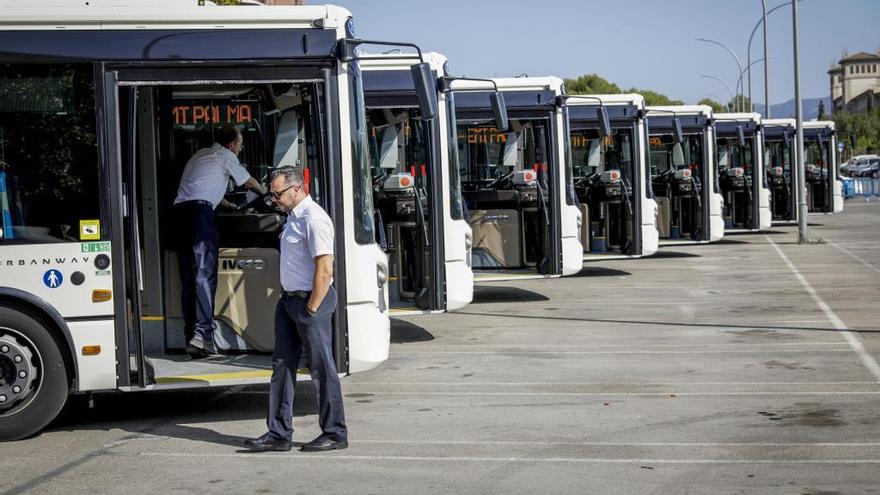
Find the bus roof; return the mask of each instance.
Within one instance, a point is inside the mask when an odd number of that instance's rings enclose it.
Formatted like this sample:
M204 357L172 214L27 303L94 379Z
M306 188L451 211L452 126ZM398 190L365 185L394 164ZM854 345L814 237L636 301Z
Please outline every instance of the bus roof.
M365 70L409 70L410 66L419 62L418 53L386 54L364 53L360 55L360 65ZM441 53L435 52L426 52L422 54L424 61L428 63L432 69L443 75L444 71L444 66L447 61L447 57Z
M713 117L713 112L712 107L707 105L667 105L665 106L656 105L652 106L647 106L648 115L651 115L653 109L655 115L660 115L664 114L669 115L670 111L677 115L704 115L708 117Z
M779 118L775 119L766 119L761 122L766 127L795 127L796 123L795 119L787 118Z
M738 113L715 113L714 116L717 121L728 121L732 122L739 121L747 121L760 124L762 121L760 113L754 112L742 112Z
M157 9L156 2L107 1L95 0L75 2L59 0L43 2L12 0L0 0L3 14L0 18L0 30L140 30L163 29L219 29L306 28L343 29L351 14L348 10L333 5L311 6L224 6L208 5L200 6L195 3L161 0Z
M571 97L566 99L567 106L598 106L599 102L590 98L599 98L603 105L630 105L635 106L641 109L645 108L643 95L634 93L625 93L621 94L609 94L567 95ZM589 98L576 98L579 96L584 96Z
M549 90L560 94L563 86L563 79L553 76L547 76L545 77L498 78L490 78L497 84L499 91L536 90ZM462 80L456 80L451 83L452 90L477 90L484 89L489 92L494 89L490 83L482 81Z
M825 129L836 130L836 125L834 121L804 121L803 124L804 128L817 129Z

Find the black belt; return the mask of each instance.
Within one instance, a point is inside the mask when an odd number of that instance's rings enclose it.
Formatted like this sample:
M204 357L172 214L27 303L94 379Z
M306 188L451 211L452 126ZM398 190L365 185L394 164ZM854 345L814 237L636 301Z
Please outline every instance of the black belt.
M296 297L305 298L310 297L311 293L311 291L295 290L297 291L285 291L283 292L285 296L290 297Z
M209 201L205 200L201 200L195 199L197 200L188 200L174 205L179 207L190 206L194 206L198 205L211 207L213 210L213 204Z

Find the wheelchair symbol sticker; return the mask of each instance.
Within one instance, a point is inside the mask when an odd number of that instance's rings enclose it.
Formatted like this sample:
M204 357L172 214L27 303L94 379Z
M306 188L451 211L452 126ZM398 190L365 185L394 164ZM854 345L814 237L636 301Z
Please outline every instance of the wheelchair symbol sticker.
M63 274L59 270L55 269L51 269L44 273L43 280L45 285L50 288L57 288L61 286L63 282Z

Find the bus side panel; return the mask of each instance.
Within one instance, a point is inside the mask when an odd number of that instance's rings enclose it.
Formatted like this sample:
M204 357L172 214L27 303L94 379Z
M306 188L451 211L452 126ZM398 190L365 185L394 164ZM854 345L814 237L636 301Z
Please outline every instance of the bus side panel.
M755 166L755 171L752 178L758 182L759 196L759 219L758 230L765 230L771 228L772 219L772 215L770 207L770 191L767 189L765 181L764 147L764 141L763 132L757 132L754 141L756 144L757 150Z
M92 302L92 292L96 289L112 289L111 267L105 270L96 269L95 258L100 255L110 256L110 242L59 243L18 245L4 246L0 266L0 277L5 281L14 282L14 288L33 294L54 307L63 318L80 318L94 316L108 316L113 314L113 301Z
M724 221L722 216L723 206L723 196L717 193L713 192L710 197L710 242L714 242L722 239L724 235Z
M474 282L473 272L469 264L470 255L466 240L472 236L471 228L465 220L448 220L447 227L444 232L446 239L445 261L447 296L447 311L463 308L472 302Z
M835 136L831 137L830 145L832 160L832 167L829 167L828 174L833 174L832 204L832 213L839 213L843 211L844 207L844 202L841 182L839 176L839 158L837 152L837 141Z
M584 220L581 215L580 208L575 205L569 205L567 199L571 185L566 182L569 178L565 171L568 166L564 161L569 158L565 151L565 146L569 136L559 136L568 128L563 118L563 112L557 111L555 115L556 122L555 131L558 134L553 136L554 150L558 162L557 178L560 193L558 199L551 196L552 200L562 205L560 217L561 229L560 227L562 260L562 276L577 274L583 269L583 258L584 248L581 243L580 230Z
M68 326L74 342L77 372L77 391L116 389L115 332L114 319L94 321L79 321L69 322ZM96 346L100 346L100 354L84 356L80 350L85 346Z
M645 120L640 120L636 127L638 135L635 141L638 145L638 164L641 183L641 193L638 199L641 204L641 236L642 244L639 256L649 256L655 254L659 248L659 231L658 227L659 207L656 199L647 197L647 193L650 189L651 176L648 153L649 149L646 125Z

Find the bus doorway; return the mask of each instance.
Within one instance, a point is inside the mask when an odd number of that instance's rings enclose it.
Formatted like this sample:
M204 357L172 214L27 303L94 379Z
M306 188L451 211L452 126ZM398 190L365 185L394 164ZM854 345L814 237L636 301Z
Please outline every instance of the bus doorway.
M754 232L769 228L771 224L770 209L770 194L766 186L763 171L763 133L761 129L760 115L755 113L744 113L736 114L716 113L716 153L719 183L724 199L725 233Z
M716 192L714 144L711 106L668 106L664 107L648 107L648 123L652 186L659 208L658 225L662 245L674 245L712 242L721 239L724 234L724 226L721 214L723 200L720 194ZM681 129L681 143L676 138L675 119Z
M230 183L215 216L220 245L215 303L215 342L223 355L203 360L193 360L182 351L185 347L177 257L178 239L184 226L178 223L173 205L183 167L195 152L214 143L214 134L222 125L234 125L241 130L244 146L239 158L250 175L265 185L272 169L283 166L302 166L311 197L330 211L326 169L320 137L320 116L324 88L321 82L298 82L194 84L184 81L151 85L119 85L119 116L122 129L135 129L135 133L122 132L123 182L130 190L127 195L131 208L126 220L127 250L126 266L131 267L128 285L131 319L141 324L132 326L131 341L140 341L148 380L159 384L179 382L180 376L205 375L210 380L265 380L271 373L270 355L274 345L274 309L280 294L278 236L286 219L267 199ZM344 280L344 272L336 271L336 281ZM337 331L345 327L337 314ZM340 307L345 309L344 296L340 293Z
M807 191L807 208L809 213L817 213L830 214L842 211L843 207L842 189L839 177L835 123L831 121L811 121L803 123L804 128L805 172Z
M769 119L763 121L764 129L764 158L767 180L770 191L771 216L773 224L781 225L797 223L797 175L794 169L795 153L794 149L795 135L795 119Z
M658 234L656 226L656 203L650 195L647 167L644 108L644 100L639 94L615 95L570 95L566 97L568 128L574 186L583 220L580 243L584 246L583 260L593 260L642 257L654 254L658 247ZM604 123L599 120L607 120L608 128L604 128Z
M476 281L492 281L560 276L576 273L582 268L582 248L578 238L579 215L571 189L571 179L564 171L566 157L563 136L564 120L558 97L561 91L561 79L551 78L493 79L494 83L503 94L509 117L509 127L505 130L497 130L493 113L490 109L490 92L485 82L456 80L451 87L455 94L455 110L458 128L458 149L460 157L462 185L473 231L473 266Z

